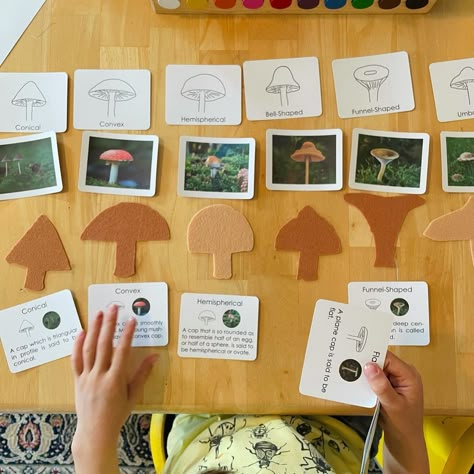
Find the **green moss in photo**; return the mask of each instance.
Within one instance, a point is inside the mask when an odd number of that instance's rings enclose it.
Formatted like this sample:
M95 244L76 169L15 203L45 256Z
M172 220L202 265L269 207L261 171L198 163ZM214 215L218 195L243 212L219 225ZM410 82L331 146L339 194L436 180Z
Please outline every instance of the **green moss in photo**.
M447 156L448 184L451 186L457 186L461 187L466 186L474 187L474 138L460 137L448 137L446 140Z

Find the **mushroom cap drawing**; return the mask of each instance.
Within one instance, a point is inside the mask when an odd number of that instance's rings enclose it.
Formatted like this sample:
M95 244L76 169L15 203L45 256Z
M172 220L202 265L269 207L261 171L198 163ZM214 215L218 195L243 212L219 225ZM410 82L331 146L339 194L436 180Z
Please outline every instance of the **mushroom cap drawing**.
M205 112L205 103L215 101L222 98L226 95L226 91L224 85L220 79L215 76L208 74L201 74L191 77L186 80L181 90L181 95L188 99L199 102L199 112Z
M373 298L370 298L365 301L366 306L370 309L372 310L376 310L381 305L381 301L377 299Z
M199 314L198 319L202 321L207 325L209 321L214 321L217 319L215 314L212 311L208 310L204 310Z
M355 79L359 82L365 87L369 87L377 85L377 83L381 83L386 80L389 75L389 69L383 66L379 65L367 65L358 68L354 71L354 75Z
M27 107L28 104L34 107L43 107L47 103L44 96L38 87L33 81L29 81L21 88L12 100L12 104L16 106Z
M269 85L266 88L266 92L275 94L280 93L280 89L285 89L286 92L289 93L295 92L300 90L300 85L295 79L291 70L286 66L279 66L274 70L272 78Z
M90 89L88 93L91 97L104 101L108 101L114 93L114 101L118 101L118 102L131 100L136 97L136 92L130 84L120 79L107 79L100 82Z
M468 67L463 68L459 74L453 78L450 84L450 88L461 90L467 90L469 84L474 83L474 68L468 66Z
M307 141L302 144L301 148L297 150L291 155L291 159L295 161L304 162L308 160L312 162L319 162L325 160L325 156L320 152L312 142Z

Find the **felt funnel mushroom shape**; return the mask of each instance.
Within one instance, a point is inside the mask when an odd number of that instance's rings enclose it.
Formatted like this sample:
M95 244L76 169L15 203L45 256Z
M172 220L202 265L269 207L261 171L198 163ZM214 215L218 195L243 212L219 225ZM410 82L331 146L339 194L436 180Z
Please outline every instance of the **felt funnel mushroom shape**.
M395 151L390 149L384 148L377 148L370 151L371 156L377 159L381 165L380 171L377 176L377 181L381 183L386 169L386 166L394 160L399 158L399 154Z
M26 121L29 122L33 121L33 109L37 107L43 107L47 102L43 94L34 81L29 81L21 88L15 96L12 101L12 105L25 108L26 117Z
M44 289L44 280L46 272L51 271L71 270L69 261L59 236L54 226L46 216L42 215L37 220L10 252L6 257L6 261L11 264L17 264L27 268L27 273L24 285L27 289L39 291Z
M81 236L81 240L94 240L112 242L116 242L116 258L114 275L118 277L128 277L135 274L135 256L136 242L152 240L170 240L170 234L167 222L159 213L150 207L139 203L120 203L105 210L95 217L84 230Z
M119 166L122 164L127 164L133 161L133 156L128 152L124 150L118 150L112 149L104 152L100 155L99 159L105 161L106 165L110 165L110 172L108 184L117 184Z
M212 205L201 210L195 214L188 227L188 250L192 253L207 253L213 255L213 277L219 279L229 279L232 275L232 254L240 252L250 251L253 249L254 241L253 232L247 220L241 213L226 205Z
M354 71L354 79L366 89L367 89L370 103L374 102L378 102L380 88L388 77L390 72L388 68L380 65L368 65L359 68Z
M187 79L182 88L181 95L187 99L199 102L198 103L198 112L205 113L206 103L218 100L226 96L226 91L224 85L218 77L208 74L200 74Z
M471 67L464 67L458 75L453 78L450 84L450 87L457 90L465 90L467 94L468 102L470 106L474 98L474 69Z
M215 177L217 173L223 166L220 159L215 156L210 156L206 159L205 164L205 166L209 168L210 168L210 173L211 179Z
M470 241L472 261L474 266L474 197L470 197L466 204L461 208L452 212L439 217L431 222L424 231L423 235L433 240L440 241L457 241L466 240Z
M109 79L102 81L88 91L89 96L96 99L107 102L107 117L111 118L116 116L116 103L132 100L136 97L136 92L132 86L123 80L117 79Z
M320 152L312 142L307 141L302 144L301 148L297 150L291 155L291 159L298 162L305 162L305 184L309 184L309 168L311 162L319 162L325 160L325 156Z
M286 66L280 66L275 69L270 83L266 88L266 92L273 94L279 94L280 98L280 102L283 107L287 107L289 104L288 94L296 92L300 90L300 85L295 79L291 70Z
M281 228L276 237L275 246L276 250L296 251L300 253L297 278L308 281L318 279L318 262L320 256L338 254L341 252L342 248L340 239L332 225L326 220L317 214L310 206L306 206L299 212L297 217L291 220Z
M389 197L383 197L365 193L352 193L344 195L344 200L359 209L366 219L374 236L376 251L375 267L395 267L395 247L398 236L406 216L411 210L424 204L426 202L421 197L412 195Z

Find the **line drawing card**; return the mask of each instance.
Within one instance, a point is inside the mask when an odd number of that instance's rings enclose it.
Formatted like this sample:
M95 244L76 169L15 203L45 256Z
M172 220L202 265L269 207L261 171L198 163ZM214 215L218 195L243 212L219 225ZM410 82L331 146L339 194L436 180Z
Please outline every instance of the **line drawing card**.
M342 130L338 129L316 130L290 130L268 129L266 135L266 187L271 190L312 191L323 191L340 190L343 186L343 149Z
M474 193L474 132L441 132L441 153L442 175L442 187L445 192L466 193Z
M251 138L219 138L182 136L180 142L178 172L178 196L190 197L225 199L252 199L254 194L255 162L255 140Z
M126 195L150 197L155 196L156 186L159 138L154 135L135 135L108 133L83 132L78 188L80 191L104 194Z
M349 180L349 187L353 189L406 194L421 194L426 193L430 135L424 133L408 133L354 129L353 133Z

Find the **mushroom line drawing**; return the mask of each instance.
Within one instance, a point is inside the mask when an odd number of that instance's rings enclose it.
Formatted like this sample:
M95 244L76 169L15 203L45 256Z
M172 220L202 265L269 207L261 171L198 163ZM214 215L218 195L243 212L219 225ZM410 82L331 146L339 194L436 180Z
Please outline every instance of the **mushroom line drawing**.
M370 151L371 156L375 158L380 163L381 167L377 176L377 181L381 184L387 165L394 160L399 158L399 153L393 150L386 148L377 148Z
M367 307L368 308L372 310L375 310L379 308L381 304L381 301L378 299L372 298L365 300L365 304Z
M186 80L183 85L180 94L187 99L198 102L198 113L205 113L206 105L207 102L212 102L220 99L226 96L226 90L222 81L216 76L209 74L201 74L191 77Z
M288 94L296 92L300 90L300 84L296 81L290 68L286 66L279 66L274 70L271 81L265 89L267 93L274 94L279 94L280 98L280 105L284 107L289 107L289 101Z
M380 89L382 85L387 79L389 77L390 71L387 67L380 65L367 65L358 68L353 72L354 79L368 91L369 103L378 102Z
M358 352L362 352L367 342L368 336L368 331L367 327L363 326L359 329L358 335L347 335L346 339L351 340L356 342L356 351Z
M23 85L12 100L11 102L13 106L24 107L26 116L26 122L33 122L33 109L38 107L42 107L46 105L47 101L42 92L34 81L29 81Z
M201 321L203 321L206 326L207 326L210 321L216 321L217 318L216 317L215 313L209 310L204 310L198 315L198 319Z
M92 98L107 102L107 118L115 118L116 114L116 102L123 102L132 100L136 98L137 94L133 86L121 79L113 79L107 79L100 82L94 86L89 90L88 95Z
M451 80L450 85L451 88L457 90L465 90L467 94L468 104L470 106L474 97L474 68L468 66L462 69L458 75L457 75Z
M19 333L23 333L30 337L30 333L35 327L31 322L25 319L25 320L22 321L19 331Z

